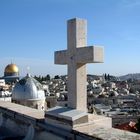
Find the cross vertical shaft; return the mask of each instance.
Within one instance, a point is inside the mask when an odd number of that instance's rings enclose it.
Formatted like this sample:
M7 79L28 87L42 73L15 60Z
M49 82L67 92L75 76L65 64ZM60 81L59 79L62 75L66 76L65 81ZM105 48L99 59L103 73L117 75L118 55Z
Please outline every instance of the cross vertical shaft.
M68 106L76 109L86 111L87 109L87 102L86 85L86 65L82 63L75 63L76 61L76 48L83 47L87 46L86 45L86 33L87 35L86 26L86 20L72 19L73 20L69 20L67 24L67 28L68 52L69 59L68 60L68 98Z
M87 47L86 41L87 37L87 24L86 20L75 18L77 19L74 19L68 20L67 27L67 44L68 48L67 50L57 51L55 53L55 64L67 64L68 66L68 107L85 112L87 111L87 99L86 82L87 78L86 73L86 63L102 63L103 61L103 50L101 47L89 46Z

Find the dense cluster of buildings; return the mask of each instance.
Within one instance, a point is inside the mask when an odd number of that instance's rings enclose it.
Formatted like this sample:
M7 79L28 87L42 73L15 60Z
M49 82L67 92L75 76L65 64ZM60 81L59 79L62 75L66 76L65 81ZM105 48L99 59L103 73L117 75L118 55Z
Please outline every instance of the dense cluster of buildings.
M91 75L87 75L87 104L88 112L100 115L107 116L112 118L113 126L115 127L123 123L127 123L131 121L137 121L140 116L140 103L139 80L135 81L129 80L125 81L121 81L117 78L105 79L105 75L99 76ZM19 78L19 71L18 67L14 64L8 64L4 71L4 76L0 80L0 94L1 100L10 101L34 108L43 110L47 110L49 108L55 107L56 105L63 106L67 106L68 96L67 86L68 76L62 76L56 77L46 81L42 81L41 84L28 73L24 78Z
M135 88L134 92L130 92L134 89L135 85L138 85L138 81L133 82L129 80L127 81L121 81L117 78L113 78L109 80L105 80L104 75L102 76L88 75L87 78L87 104L88 112L97 114L107 116L112 118L113 126L116 126L127 122L134 121L136 122L140 116L140 96L139 89ZM67 80L68 76L60 76L60 79L55 79L53 78L49 81L47 81L48 86L46 96L47 94L46 99L53 98L58 101L53 103L60 105L67 106ZM47 106L50 107L52 106Z

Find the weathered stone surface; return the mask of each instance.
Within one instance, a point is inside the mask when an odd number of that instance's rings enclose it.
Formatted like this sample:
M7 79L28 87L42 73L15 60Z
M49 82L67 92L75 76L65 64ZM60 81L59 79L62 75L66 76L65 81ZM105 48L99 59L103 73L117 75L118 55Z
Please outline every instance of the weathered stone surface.
M82 19L78 19L77 18L69 20L68 21L67 28L68 50L59 51L55 52L55 64L68 64L68 107L87 112L87 100L86 81L86 63L99 63L103 62L103 49L100 47L96 47L90 46L92 47L86 47L87 37L87 21Z
M37 126L37 131L38 129L40 130L35 132L34 140L43 140L47 138L51 140L56 139L65 139L67 138L72 139L76 138L78 140L105 140L140 140L140 135L138 134L125 131L119 130L112 128L110 128L109 122L109 118L95 115L88 115L88 118L89 122L87 123L75 125L72 130L70 129L68 130L68 125L66 125L67 127L59 127L57 120L52 122L53 126L51 126L47 124L42 120L43 121L37 121L44 118L43 116L44 112L31 108L16 104L8 102L0 101L0 113L2 113L4 118L3 120L7 119L4 123L4 126L10 130L14 130L14 132L18 132L18 135L25 136L28 130L28 125L32 123L35 127ZM9 116L8 112L12 113L13 115L12 116L14 117ZM12 131L11 135L14 136L14 134ZM5 135L8 137L8 134ZM48 120L51 121L51 120L52 119ZM35 124L33 123L36 122Z
M96 138L102 140L140 140L140 135L135 133L130 132L122 130L111 128L102 127L94 124L95 125L86 126L79 128L74 128L74 130L78 131L76 132L81 132L81 134L84 134L88 136L86 137L90 137L92 139ZM107 124L106 122L103 123Z
M73 128L78 126L82 124L87 125L88 125L89 121L89 119L88 121L89 116L87 113L87 90L86 83L87 79L86 74L86 63L99 63L103 62L103 50L101 47L97 47L89 46L91 47L86 47L87 37L87 22L86 20L80 19L75 18L75 19L68 20L67 27L67 40L68 50L59 51L55 52L55 64L68 64L68 106L67 108L63 107L56 107L50 110L49 110L45 113L46 119L46 123L56 124L59 126ZM110 126L111 125L111 121L109 121Z
M74 109L72 109L64 107L56 106L58 107L55 107L51 109L49 109L45 115L46 119L46 121L48 124L50 119L57 120L58 123L66 125L70 125L71 127L71 128L78 124L84 123L88 122L88 114L85 112Z

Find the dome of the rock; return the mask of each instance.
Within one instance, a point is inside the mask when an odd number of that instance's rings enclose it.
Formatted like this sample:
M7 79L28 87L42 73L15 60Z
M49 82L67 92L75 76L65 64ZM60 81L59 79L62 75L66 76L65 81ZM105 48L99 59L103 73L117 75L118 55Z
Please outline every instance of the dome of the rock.
M4 72L3 80L4 78L5 80L5 82L9 84L16 83L19 79L19 69L16 64L10 63L12 64L9 64L5 67Z
M19 71L18 67L14 64L8 64L5 69L4 74L6 76L15 76L19 75Z

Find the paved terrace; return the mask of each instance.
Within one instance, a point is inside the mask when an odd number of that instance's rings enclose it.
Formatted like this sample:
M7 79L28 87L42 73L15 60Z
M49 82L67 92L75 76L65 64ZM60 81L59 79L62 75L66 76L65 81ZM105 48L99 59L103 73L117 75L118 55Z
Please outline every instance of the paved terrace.
M86 139L93 140L140 140L140 135L133 133L125 131L119 130L112 128L102 128L99 126L95 126L94 124L90 124L86 126L82 126L82 125L76 128L74 129L76 130L66 130L62 128L61 129L56 127L54 123L54 126L53 126L46 124L45 125L44 117L44 113L45 112L41 111L27 107L13 103L2 101L0 101L0 113L4 114L2 115L11 118L16 121L20 121L23 123L32 123L36 128L36 126L39 127L44 130L52 133L53 134L60 136L64 139L71 137L71 138L76 139L80 138L82 140ZM105 121L104 123L106 123Z

